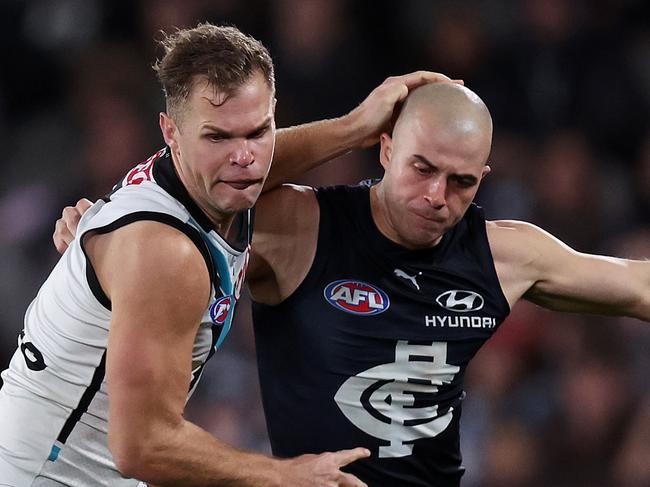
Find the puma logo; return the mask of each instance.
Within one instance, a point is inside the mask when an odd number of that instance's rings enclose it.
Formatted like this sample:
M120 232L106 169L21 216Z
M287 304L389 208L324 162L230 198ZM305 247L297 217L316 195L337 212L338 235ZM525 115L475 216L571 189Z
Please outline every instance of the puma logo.
M397 269L394 269L394 274L398 277L403 278L410 281L419 292L420 288L416 280L416 278L422 274L422 272L418 272L418 274L414 276L409 275L405 272L403 270L399 269L395 268Z

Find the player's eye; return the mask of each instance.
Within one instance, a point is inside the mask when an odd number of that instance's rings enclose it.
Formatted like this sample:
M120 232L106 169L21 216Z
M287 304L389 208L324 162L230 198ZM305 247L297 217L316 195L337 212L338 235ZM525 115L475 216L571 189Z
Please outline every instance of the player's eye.
M207 134L207 138L212 142L218 143L226 139L226 138L224 135L220 134Z
M432 169L430 166L423 164L415 164L414 166L416 171L420 174L424 175L428 175L432 173Z
M469 188L475 185L476 181L472 178L458 177L454 177L455 181L457 185L463 188Z
M249 135L249 138L260 138L265 135L268 130L269 127L264 127L256 131Z

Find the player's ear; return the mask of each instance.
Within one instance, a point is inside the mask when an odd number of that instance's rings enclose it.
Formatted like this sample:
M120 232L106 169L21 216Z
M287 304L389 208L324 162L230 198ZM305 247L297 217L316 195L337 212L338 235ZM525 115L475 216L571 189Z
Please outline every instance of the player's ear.
M491 168L487 163L482 170L481 179L485 178L491 171Z
M161 130L162 134L166 144L175 152L178 150L178 144L177 139L179 132L177 125L174 121L167 113L161 112L159 116L159 123Z
M392 153L392 147L393 141L391 136L387 133L382 133L380 137L380 162L385 171L390 164Z

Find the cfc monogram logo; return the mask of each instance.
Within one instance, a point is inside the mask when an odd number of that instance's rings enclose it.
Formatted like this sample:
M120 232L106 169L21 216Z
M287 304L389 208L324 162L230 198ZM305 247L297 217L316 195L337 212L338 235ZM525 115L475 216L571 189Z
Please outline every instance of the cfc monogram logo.
M451 382L461 368L447 363L447 344L443 342L435 342L430 345L411 345L406 341L397 341L395 355L395 362L376 366L348 379L337 392L334 399L345 416L357 427L368 434L389 442L388 446L379 446L379 458L404 457L412 454L414 440L436 436L445 430L451 421L453 412L451 408L441 415L437 405L418 406L414 398L431 405L440 386Z

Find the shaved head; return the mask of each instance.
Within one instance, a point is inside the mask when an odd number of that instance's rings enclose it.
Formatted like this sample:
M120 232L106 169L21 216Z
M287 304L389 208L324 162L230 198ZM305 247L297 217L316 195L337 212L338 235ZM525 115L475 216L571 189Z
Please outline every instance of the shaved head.
M398 137L401 131L410 130L413 124L424 125L430 130L445 134L446 138L453 140L481 140L484 147L484 162L486 162L490 151L492 135L492 120L488 108L476 93L461 85L449 83L430 83L417 88L408 95L395 124L394 137Z
M381 137L380 161L385 171L381 182L371 189L371 202L374 220L381 232L391 240L411 249L431 247L437 243L445 232L461 220L475 196L481 181L491 170L487 163L492 141L492 121L489 111L481 99L471 90L456 84L441 82L424 85L409 93L398 117L392 134L384 133Z

